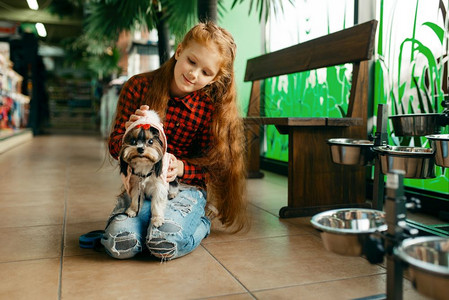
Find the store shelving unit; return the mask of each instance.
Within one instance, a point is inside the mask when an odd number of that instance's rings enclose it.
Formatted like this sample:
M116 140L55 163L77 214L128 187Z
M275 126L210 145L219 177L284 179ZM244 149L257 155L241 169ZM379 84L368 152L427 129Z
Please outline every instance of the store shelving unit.
M23 78L16 72L12 68L12 64L8 57L3 54L0 54L0 153L14 146L16 140L21 142L32 137L31 131L26 129L29 110L29 105L30 99L28 96L21 94L21 85Z
M48 87L50 112L50 131L77 132L93 132L97 130L96 118L98 109L94 106L92 86L90 81L85 79L63 79L59 78L50 82Z

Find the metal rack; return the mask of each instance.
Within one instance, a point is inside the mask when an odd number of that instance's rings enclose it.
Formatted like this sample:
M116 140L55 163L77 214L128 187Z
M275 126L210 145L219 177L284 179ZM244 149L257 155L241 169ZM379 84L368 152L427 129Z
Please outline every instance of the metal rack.
M377 123L377 130L373 138L373 146L370 153L362 154L374 157L374 181L372 205L374 209L371 213L366 210L350 209L329 211L314 215L311 221L313 226L323 232L322 237L326 249L335 253L354 256L364 254L370 263L374 264L381 263L386 257L387 275L386 294L375 295L358 299L403 299L403 273L405 268L409 267L418 274L425 273L414 278L415 287L419 292L436 299L444 299L449 293L448 285L449 279L448 259L449 255L449 239L438 237L423 237L423 246L419 245L422 249L433 248L433 252L438 253L436 261L438 265L441 259L444 267L423 263L415 259L405 250L404 241L408 241L409 245L414 246L409 240L415 241L419 231L407 225L407 208L419 205L419 200L408 202L404 192L404 181L406 170L388 170L386 186L380 158L374 155L374 149L388 145L387 124L387 110L385 105L380 104L378 108ZM449 101L445 100L442 104L445 108L442 114L438 116L438 126L444 126L449 125ZM350 241L354 241L353 235L358 236L359 250L350 252L340 248L342 244L348 247ZM344 150L339 153L338 161L345 161L344 152L350 153L354 156L353 152ZM423 287L422 283L416 284L424 279L426 283L431 282L432 288ZM351 158L346 161L357 162L367 162L366 158L358 159ZM444 167L449 158L444 157L437 164ZM348 243L342 243L341 238L347 238ZM382 225L379 216L383 216L385 220ZM357 224L357 218L366 218ZM368 228L361 228L363 224L369 224ZM338 243L333 244L334 237ZM385 205L385 213L381 212ZM355 146L359 141L350 146ZM352 249L358 249L352 245Z

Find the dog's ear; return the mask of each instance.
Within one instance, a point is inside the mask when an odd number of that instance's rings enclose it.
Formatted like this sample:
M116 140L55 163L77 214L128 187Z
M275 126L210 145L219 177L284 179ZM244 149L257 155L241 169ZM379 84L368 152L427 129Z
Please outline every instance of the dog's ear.
M163 159L159 160L154 166L154 170L156 177L158 177L162 174L163 164Z
M123 153L120 153L119 160L120 169L120 173L123 173L126 177L128 174L128 163L126 163L124 159L123 159L121 154Z

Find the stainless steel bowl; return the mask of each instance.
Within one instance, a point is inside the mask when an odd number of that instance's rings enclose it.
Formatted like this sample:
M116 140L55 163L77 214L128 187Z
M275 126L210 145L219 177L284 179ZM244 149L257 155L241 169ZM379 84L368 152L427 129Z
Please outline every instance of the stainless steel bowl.
M386 175L388 173L393 170L403 170L405 173L405 178L419 178L423 179L430 178L435 178L435 172L434 168L435 160L434 150L429 148L416 147L394 146L379 146L372 149L379 154L379 157L382 173Z
M438 124L438 119L441 115L437 113L429 113L427 114L418 114L398 115L390 116L394 130L396 136L422 136L437 133L439 132L440 128Z
M448 299L449 295L449 239L445 238L431 236L433 237L422 237L404 240L400 246L395 249L395 254L410 266L410 274L411 280L418 292L434 299Z
M439 166L445 167L449 167L449 134L442 134L438 135L429 135L425 137L430 140L433 148L435 152L435 163Z
M341 138L333 138L333 139L326 140L330 147L331 158L334 163L346 165L360 165L365 166L372 165L375 157L371 149L373 142L366 140L357 139Z
M359 209L351 208L349 209L340 209L327 211L314 215L311 220L312 225L321 232L321 237L326 250L342 255L349 256L360 256L363 252L363 246L370 234L377 232L385 231L387 227L385 220L385 213L381 211L370 209Z

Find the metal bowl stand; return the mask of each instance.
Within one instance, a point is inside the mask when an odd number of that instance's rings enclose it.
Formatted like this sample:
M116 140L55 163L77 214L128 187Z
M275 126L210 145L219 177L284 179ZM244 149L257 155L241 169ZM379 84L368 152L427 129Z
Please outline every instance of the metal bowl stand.
M372 207L379 210L383 210L384 194L384 177L381 170L381 165L380 161L376 156L375 160L374 169L374 179L373 190ZM374 147L379 146L383 146L387 145L388 141L388 135L387 130L388 122L387 124L388 119L387 106L383 104L378 104L377 124L377 128L376 132L374 136Z
M386 222L388 226L387 232L372 234L367 244L364 248L366 257L370 263L375 264L383 262L384 255L386 257L387 275L386 294L374 295L357 299L375 300L380 299L394 300L403 299L403 272L407 265L399 257L394 254L394 248L400 245L404 239L416 236L419 234L418 230L407 225L406 218L407 208L419 206L419 200L415 199L408 203L404 193L404 172L400 170L393 170L388 174L386 186L383 174L381 170L380 160L376 156L374 167L374 180L372 206L374 209L383 210L384 202L385 201ZM374 136L374 146L384 146L388 144L387 124L387 108L384 104L379 104L377 118L377 130ZM442 115L449 124L449 104ZM387 191L385 197L384 192L385 186Z
M373 264L381 263L386 255L387 275L386 294L374 295L358 299L383 299L394 300L403 299L403 272L406 265L401 259L394 254L394 248L400 245L404 239L418 235L418 230L410 227L406 223L407 201L404 192L404 187L403 182L404 176L404 172L400 170L394 170L388 174L386 186L387 191L385 201L385 207L386 221L388 228L386 232L373 234L365 248L365 255L369 262Z

